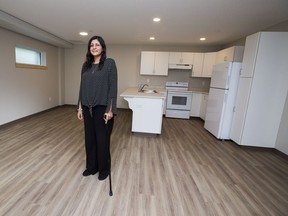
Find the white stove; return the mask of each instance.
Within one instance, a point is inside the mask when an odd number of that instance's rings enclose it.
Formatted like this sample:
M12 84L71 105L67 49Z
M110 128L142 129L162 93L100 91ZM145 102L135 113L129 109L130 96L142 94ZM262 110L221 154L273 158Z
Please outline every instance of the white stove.
M180 82L174 81L176 82L166 82L166 85L165 85L167 92L166 110L165 115L166 117L177 118L189 119L190 117L190 113L192 98L192 92L188 90L188 82Z

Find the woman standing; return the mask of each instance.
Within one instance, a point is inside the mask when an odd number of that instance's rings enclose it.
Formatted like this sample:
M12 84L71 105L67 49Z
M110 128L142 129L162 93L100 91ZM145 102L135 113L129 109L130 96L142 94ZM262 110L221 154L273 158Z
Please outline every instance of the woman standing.
M106 46L102 37L98 36L93 36L89 41L86 56L86 60L82 67L80 89L78 104L78 109L77 116L79 120L84 119L85 142L86 158L86 169L83 173L83 176L95 175L99 170L98 180L105 180L109 174L110 168L110 137L112 132L114 120L114 116L116 113L117 89L117 68L114 60L106 57Z

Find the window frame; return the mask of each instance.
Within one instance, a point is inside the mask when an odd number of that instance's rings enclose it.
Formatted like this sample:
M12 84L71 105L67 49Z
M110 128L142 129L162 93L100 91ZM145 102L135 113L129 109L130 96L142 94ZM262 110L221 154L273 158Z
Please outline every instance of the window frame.
M18 45L16 45L15 48L15 67L17 68L21 68L36 69L47 70L46 57L46 52L44 51L40 51L36 49L30 48L24 46ZM35 52L41 56L39 56L40 60L40 64L22 63L23 62L19 63L17 61L17 48L23 49L28 51L32 51Z

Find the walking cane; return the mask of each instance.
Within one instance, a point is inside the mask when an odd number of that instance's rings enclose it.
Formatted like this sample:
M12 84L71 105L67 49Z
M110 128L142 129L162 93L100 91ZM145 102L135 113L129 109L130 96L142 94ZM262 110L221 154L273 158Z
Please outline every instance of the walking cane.
M109 141L108 145L109 159L109 195L112 196L113 196L112 187L111 172L111 160L110 145L110 136L108 136L109 138L108 137ZM106 124L106 126L108 132L108 127Z
M112 187L111 172L111 161L110 146L110 135L108 126L108 122L105 122L106 126L106 131L108 139L108 146L109 162L109 195L112 196L113 196Z
M113 196L112 187L111 172L111 155L109 154L110 155L109 160L110 158L109 163L110 167L109 168L109 184L110 188L109 193L110 196Z

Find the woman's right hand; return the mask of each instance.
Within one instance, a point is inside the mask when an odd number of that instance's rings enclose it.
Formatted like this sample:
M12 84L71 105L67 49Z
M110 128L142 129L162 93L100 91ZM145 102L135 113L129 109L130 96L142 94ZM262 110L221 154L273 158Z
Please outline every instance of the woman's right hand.
M83 120L83 116L82 109L78 109L77 113L77 117L79 120Z

